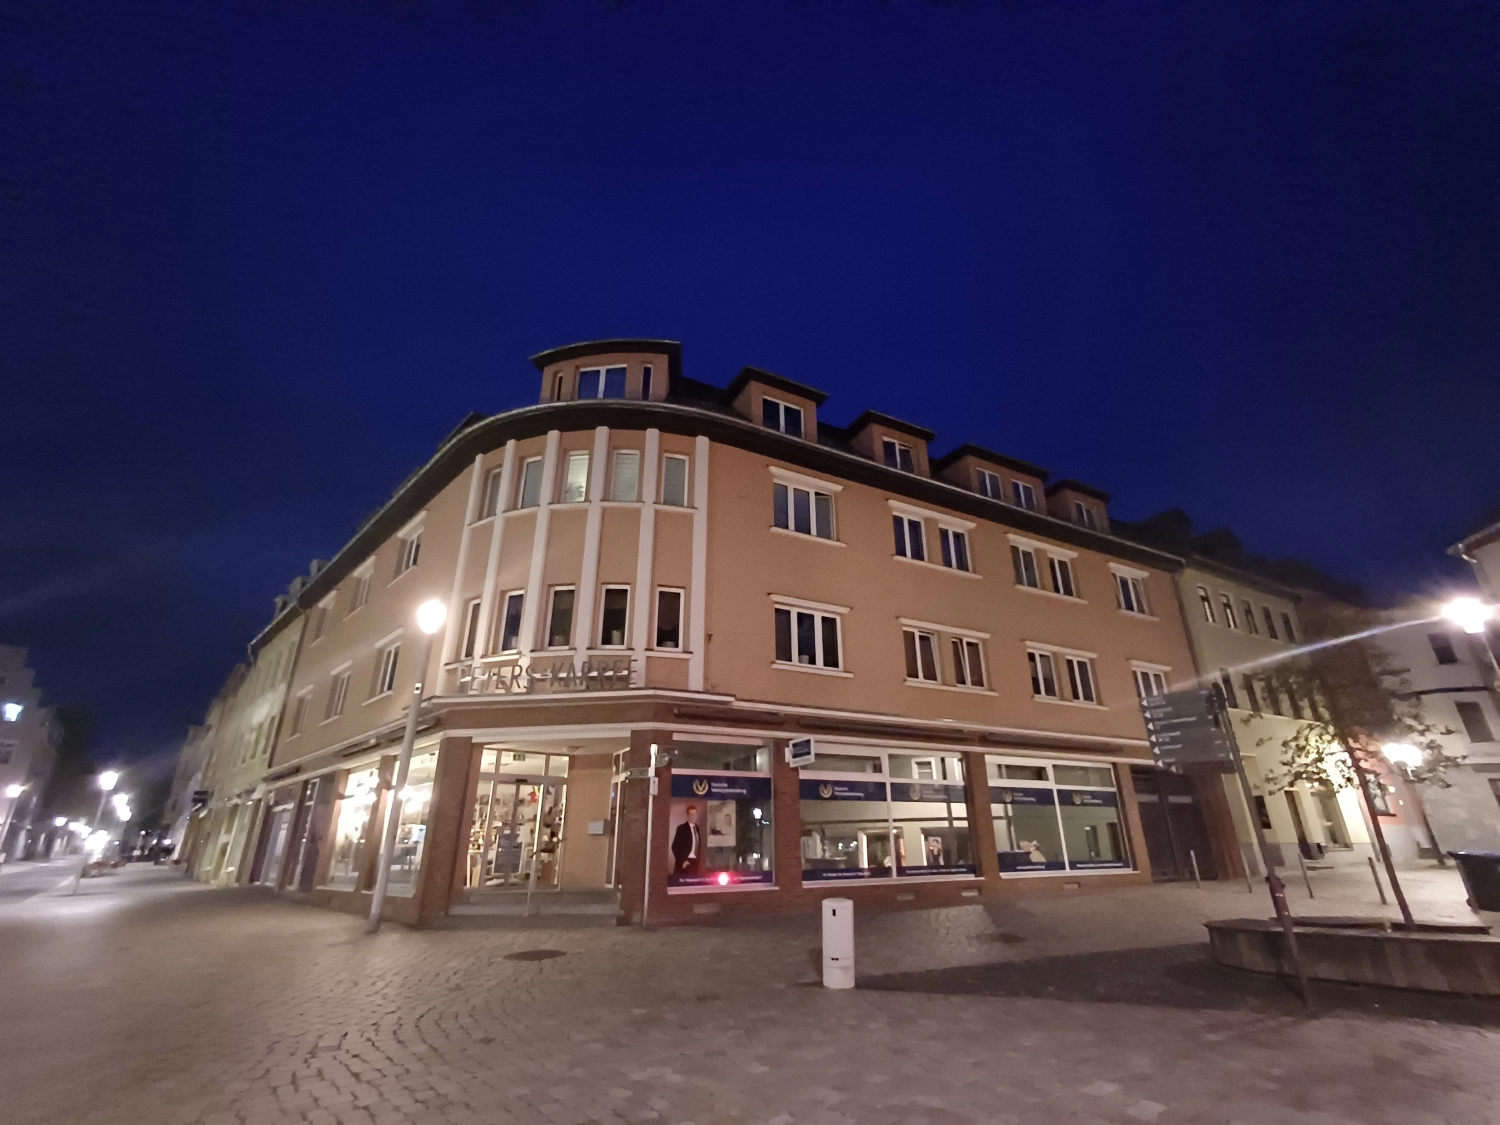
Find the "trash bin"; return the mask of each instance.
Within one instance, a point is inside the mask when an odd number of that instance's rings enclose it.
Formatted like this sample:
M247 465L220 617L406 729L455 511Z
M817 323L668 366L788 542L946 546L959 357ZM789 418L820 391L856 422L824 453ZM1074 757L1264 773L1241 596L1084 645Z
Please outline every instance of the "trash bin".
M1465 885L1470 906L1477 910L1500 912L1500 852L1462 851L1453 851L1448 853L1456 862Z

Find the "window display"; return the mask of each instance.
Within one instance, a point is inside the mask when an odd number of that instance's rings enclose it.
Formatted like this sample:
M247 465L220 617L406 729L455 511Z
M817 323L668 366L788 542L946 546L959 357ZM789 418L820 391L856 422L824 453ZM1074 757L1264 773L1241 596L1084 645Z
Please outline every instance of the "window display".
M438 758L436 752L412 756L406 785L403 789L401 809L388 883L388 893L393 896L409 896L414 893L425 843L426 825Z
M1007 761L987 755L986 764L1000 872L1009 874L1130 868L1121 820L1112 766Z
M671 803L667 835L671 860L667 880L668 890L768 885L773 883L772 786L769 775L682 773L674 769L671 775Z
M326 887L344 890L356 890L369 841L367 837L371 810L378 796L379 771L377 766L364 770L351 772L345 779L337 814L331 862Z

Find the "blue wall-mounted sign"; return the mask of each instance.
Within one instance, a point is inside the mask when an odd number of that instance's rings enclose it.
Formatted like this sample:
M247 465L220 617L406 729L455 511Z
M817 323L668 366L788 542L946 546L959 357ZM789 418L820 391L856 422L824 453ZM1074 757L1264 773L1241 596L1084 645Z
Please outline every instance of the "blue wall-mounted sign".
M905 877L964 875L972 876L976 874L976 867L972 864L949 864L945 865L909 866L898 866L898 875Z
M838 800L883 802L887 799L886 781L831 780L813 780L804 778L800 782L800 795L802 800Z
M999 867L1002 872L1014 873L1044 871L1059 871L1066 870L1066 865L1061 859L1037 861L1031 858L1031 853L1026 851L1008 851L1002 850L998 852Z
M1053 791L1049 788L1034 788L1003 786L999 787L992 786L989 791L992 805L1002 804L1024 806L1054 806Z
M724 871L726 872L712 872L694 875L681 875L669 874L667 882L669 887L722 887L729 889L740 886L755 885L766 885L775 882L771 871L743 872Z
M1071 870L1088 870L1129 868L1129 864L1123 860L1088 859L1084 860L1070 861L1069 866Z
M891 784L891 797L894 802L947 803L966 806L964 790L961 784L947 784L919 781L893 780Z
M731 800L751 800L770 801L772 794L772 784L770 778L751 776L729 776L674 773L671 777L671 796L678 799Z
M890 868L838 868L802 869L802 882L846 881L889 877L891 873Z
M1081 807L1102 807L1115 808L1118 803L1116 793L1108 791L1058 789L1058 801L1064 808L1070 805Z

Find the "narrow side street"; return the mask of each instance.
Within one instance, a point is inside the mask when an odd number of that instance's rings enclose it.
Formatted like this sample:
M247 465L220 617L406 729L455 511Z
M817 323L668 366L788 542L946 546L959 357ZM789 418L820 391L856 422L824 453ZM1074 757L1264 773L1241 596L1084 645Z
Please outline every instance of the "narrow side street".
M1391 1003L1391 994L1325 987L1319 1015L1307 1019L1277 982L1217 970L1194 958L1203 916L1266 912L1244 887L1187 885L859 919L860 989L838 994L815 986L818 936L814 919L776 919L741 927L634 930L544 919L510 928L415 931L392 925L371 939L356 918L278 900L255 889L210 890L164 868L136 866L85 883L78 897L46 893L0 907L0 990L14 1035L0 1063L8 1123L134 1123L667 1122L676 1125L953 1123L1215 1123L1219 1125L1456 1125L1500 1121L1500 1007L1454 999ZM1372 910L1346 872L1320 872L1320 911ZM1413 873L1412 894L1429 916L1453 900L1451 875ZM1111 958L1125 957L1134 975L1167 983L1120 997L1107 988Z

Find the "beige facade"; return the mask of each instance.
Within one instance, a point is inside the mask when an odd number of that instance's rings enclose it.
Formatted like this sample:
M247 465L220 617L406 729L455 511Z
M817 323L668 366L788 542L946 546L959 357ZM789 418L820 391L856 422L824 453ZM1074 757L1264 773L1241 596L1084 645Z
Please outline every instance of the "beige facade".
M1139 668L1191 679L1194 667L1172 585L1180 559L1110 535L1105 493L1073 481L1046 493L1044 470L970 445L933 460L930 430L870 411L845 430L818 421L822 392L749 367L724 390L683 378L676 344L613 340L540 355L541 405L485 419L456 433L268 628L260 644L299 649L274 752L256 773L281 821L266 820L253 852L276 860L260 877L349 909L364 909L404 714L417 677L430 686L400 823L391 916L415 920L492 901L522 886L617 893L622 918L640 914L648 845L653 916L811 907L828 887L898 904L1149 879L1129 767L1150 761L1137 701ZM416 606L436 597L450 608L427 668L417 668ZM788 763L788 747L808 739L816 761L799 771ZM646 777L655 745L657 796L648 810Z

